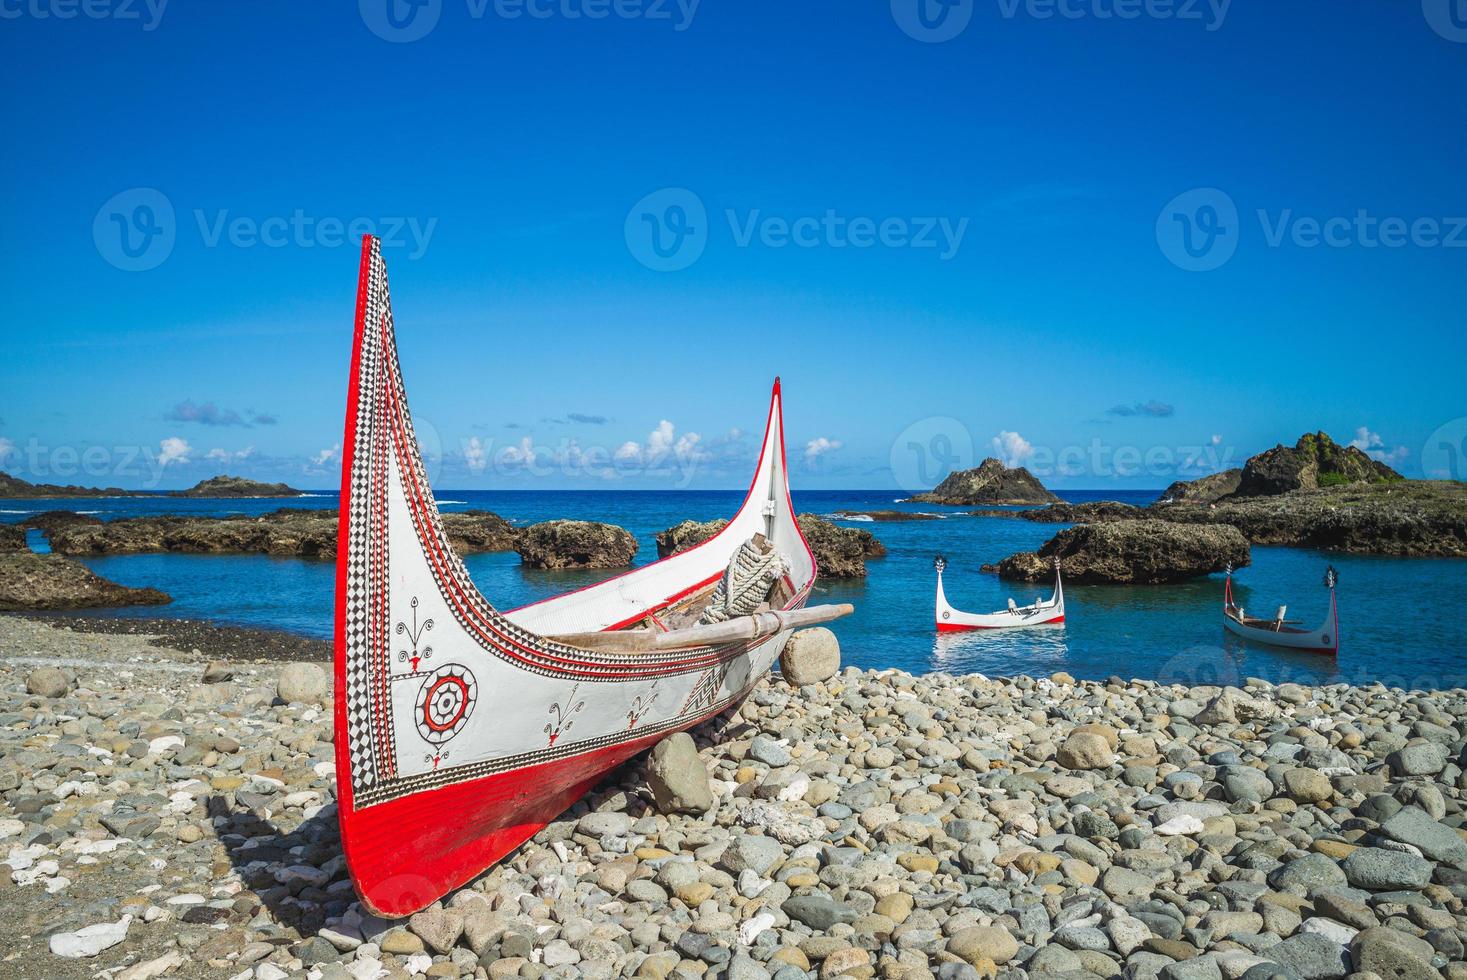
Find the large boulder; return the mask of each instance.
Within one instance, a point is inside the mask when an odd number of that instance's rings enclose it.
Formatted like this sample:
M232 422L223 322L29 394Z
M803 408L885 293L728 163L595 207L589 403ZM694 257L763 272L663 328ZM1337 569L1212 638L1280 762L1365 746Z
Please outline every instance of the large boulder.
M524 565L544 569L589 568L619 568L629 566L638 550L637 540L623 528L605 523L571 520L553 520L526 527L517 537L516 548Z
M860 578L866 575L865 559L885 557L886 550L883 544L868 531L838 526L814 514L800 514L797 519L800 530L815 556L820 576L835 578Z
M153 588L132 588L118 584L95 574L83 564L56 554L26 552L0 554L0 610L46 610L145 604L161 604L173 601L167 594Z
M651 752L647 772L647 781L660 813L702 813L713 807L714 801L706 767L698 753L694 740L686 732L677 732L663 739Z
M1359 482L1381 483L1402 481L1403 477L1384 463L1374 460L1354 446L1339 446L1323 431L1303 434L1293 448L1280 445L1250 458L1243 468L1235 494L1239 497L1271 496L1303 489L1313 489Z
M72 679L66 672L56 666L40 666L32 670L26 677L26 689L29 694L52 699L64 697L72 688Z
M277 678L277 695L283 701L289 703L313 703L324 702L328 688L326 674L318 665L307 663L291 663L282 667Z
M823 681L835 675L840 669L840 648L838 639L832 631L822 626L798 631L791 636L785 646L780 658L781 673L788 682L797 686Z
M1159 503L1210 504L1237 491L1243 472L1242 468L1233 468L1189 481L1177 481L1168 486L1161 495Z
M1235 528L1223 525L1189 525L1157 520L1139 520L1080 525L1060 532L1036 552L1023 552L1004 559L995 568L1001 578L1029 582L1046 582L1054 577L1053 561L1058 557L1064 579L1076 583L1146 584L1173 583L1223 570L1230 564L1238 568L1250 563L1248 540Z
M1009 468L996 458L987 458L976 468L951 473L934 490L912 496L911 501L955 506L1041 504L1058 502L1059 498L1049 491L1024 467Z
M721 519L707 522L686 520L655 535L655 539L659 558L665 558L685 551L702 543L711 538L727 526L728 521Z

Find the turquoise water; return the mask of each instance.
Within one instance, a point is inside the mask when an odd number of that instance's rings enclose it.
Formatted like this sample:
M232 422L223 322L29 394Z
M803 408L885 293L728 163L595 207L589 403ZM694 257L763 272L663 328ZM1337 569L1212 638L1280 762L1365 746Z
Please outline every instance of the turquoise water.
M1333 658L1247 644L1222 630L1220 575L1177 586L1066 586L1067 623L1062 627L940 635L933 632L933 556L941 551L950 560L945 579L950 602L975 613L1048 596L1051 587L1010 584L979 572L980 565L1041 545L1062 526L964 515L960 509L897 504L895 491L795 492L796 509L828 515L839 510L893 509L944 513L945 520L852 524L872 531L888 548L888 557L868 562L869 578L862 582L820 580L811 602L852 602L857 612L835 624L847 664L926 671L1047 674L1061 669L1083 678L1141 677L1190 683L1236 682L1250 675L1275 680L1371 682L1415 688L1467 686L1467 651L1458 622L1467 606L1467 563L1451 559L1396 559L1339 555L1300 549L1253 547L1253 565L1237 573L1234 590L1245 607L1270 611L1287 602L1291 617L1312 628L1325 618L1328 596L1320 581L1327 563L1339 569L1341 652ZM175 597L172 605L108 611L104 615L189 617L330 636L334 565L254 556L124 555L87 560L98 573L124 584L157 586ZM604 492L440 491L443 510L489 509L521 525L558 517L609 521L627 527L641 542L638 564L656 560L653 534L682 520L730 517L743 497L741 492ZM168 513L258 513L285 506L333 507L334 493L285 501L130 498L0 502L0 520L18 520L27 512L62 508L95 512L104 517ZM611 572L548 572L523 569L513 552L467 556L468 571L492 603L507 609L609 577ZM1107 498L1147 504L1153 493L1075 493L1065 495L1073 501Z

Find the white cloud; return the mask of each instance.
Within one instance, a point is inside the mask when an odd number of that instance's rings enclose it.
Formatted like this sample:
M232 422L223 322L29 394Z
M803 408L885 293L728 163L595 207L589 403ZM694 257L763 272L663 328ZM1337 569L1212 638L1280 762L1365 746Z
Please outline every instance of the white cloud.
M477 436L473 436L463 442L463 455L467 466L470 472L476 475L482 473L487 464L488 448Z
M834 440L821 436L808 442L805 448L804 457L807 464L813 464L823 455L834 452L842 448L843 444L840 440Z
M336 458L340 448L339 444L329 448L324 448L310 458L311 465L318 468L322 467L329 462Z
M1223 439L1222 435L1218 434L1213 434L1211 437L1211 444L1215 446L1221 445Z
M706 454L700 447L702 437L697 432L688 432L678 437L674 423L665 419L660 421L655 429L649 433L646 443L642 444L630 440L623 443L613 454L615 460L622 463L640 463L649 467L673 461L686 461L702 459Z
M1009 467L1021 466L1022 462L1033 454L1033 446L1018 433L1005 430L992 439L992 445L995 452L1004 464Z
M0 465L4 464L10 455L17 452L16 446L12 440L4 437L0 437Z
M1406 447L1398 445L1388 450L1382 437L1377 433L1370 430L1368 426L1361 426L1356 429L1355 438L1348 444L1352 447L1364 452L1373 459L1393 467L1398 466L1409 456L1409 451Z
M189 462L192 448L184 438L174 436L165 438L160 441L160 452L158 456L159 467L165 467L171 463L185 464Z
M205 455L204 459L226 464L232 462L242 461L250 458L256 453L253 445L237 451L231 451L218 447L210 449Z

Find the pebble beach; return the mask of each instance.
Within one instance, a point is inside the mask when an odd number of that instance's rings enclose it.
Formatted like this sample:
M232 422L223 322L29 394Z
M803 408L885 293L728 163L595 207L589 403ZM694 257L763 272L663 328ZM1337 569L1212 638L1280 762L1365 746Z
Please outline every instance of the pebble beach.
M1107 681L845 670L799 686L772 674L740 709L627 765L492 871L407 920L378 920L357 903L336 835L330 698L323 666L174 648L145 634L80 633L59 623L0 616L0 976L23 978L226 978L585 977L701 978L908 977L1099 980L1467 980L1467 834L1462 831L1467 692L1243 682L1228 688L1111 679Z

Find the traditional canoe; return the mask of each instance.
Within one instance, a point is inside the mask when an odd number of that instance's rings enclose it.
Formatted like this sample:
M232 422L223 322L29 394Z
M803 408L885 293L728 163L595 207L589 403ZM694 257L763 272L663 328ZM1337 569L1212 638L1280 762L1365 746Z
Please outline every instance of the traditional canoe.
M1226 629L1245 639L1278 647L1308 650L1323 654L1337 654L1339 644L1338 615L1336 597L1337 571L1331 566L1327 568L1323 583L1329 590L1329 608L1323 624L1315 630L1299 629L1296 621L1286 620L1287 606L1279 606L1274 619L1263 619L1247 616L1244 608L1235 604L1231 586L1232 569L1229 565L1225 582L1223 621Z
M1011 628L1063 623L1065 618L1063 591L1058 561L1055 565L1055 588L1051 598L1020 607L1011 598L1007 609L985 614L968 613L953 608L946 599L942 577L946 566L946 559L939 555L933 562L937 573L935 613L936 627L939 632L953 632L974 630Z
M367 235L362 246L344 437L335 608L335 740L339 823L346 864L365 908L380 915L401 916L419 910L488 869L581 797L604 773L674 732L689 728L739 704L777 658L793 628L845 614L850 606L803 608L816 577L816 562L794 518L787 480L780 383L774 383L756 474L740 510L719 534L697 547L598 584L503 613L477 591L444 531L419 451L399 369L386 271L378 240Z

